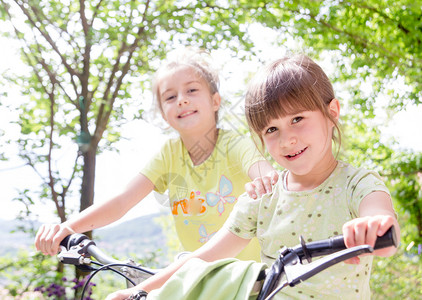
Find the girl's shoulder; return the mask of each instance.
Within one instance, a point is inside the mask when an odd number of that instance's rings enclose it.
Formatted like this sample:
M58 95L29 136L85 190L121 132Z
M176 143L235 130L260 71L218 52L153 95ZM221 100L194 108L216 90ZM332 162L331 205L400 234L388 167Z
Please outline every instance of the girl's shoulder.
M355 167L345 162L339 161L336 170L333 174L335 178L346 181L349 187L353 188L361 182L368 178L372 178L371 182L374 180L378 181L382 181L381 176L375 171L366 169L362 167Z

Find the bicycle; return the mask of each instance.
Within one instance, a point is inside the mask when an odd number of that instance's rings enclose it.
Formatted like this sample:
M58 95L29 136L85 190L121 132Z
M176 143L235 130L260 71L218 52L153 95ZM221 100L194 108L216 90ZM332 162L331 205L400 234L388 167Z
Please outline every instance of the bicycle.
M305 243L305 240L300 235L300 244L293 247L284 247L279 250L279 255L276 261L268 268L260 273L256 281L263 281L261 289L256 300L271 300L279 291L288 286L294 286L306 280L333 265L353 257L366 253L370 253L378 249L393 246L397 247L397 239L393 225L383 236L378 238L374 247L367 245L363 245L350 248L345 247L344 240L342 235L335 236L327 239ZM132 285L136 285L158 272L160 269L151 269L135 263L131 258L126 262L117 260L109 256L96 246L95 243L86 236L82 234L74 234L65 238L61 243L61 251L58 255L59 260L65 264L72 264L85 271L94 271L85 284L82 292L81 299L83 299L84 293L89 282L99 271L106 270L111 270L126 278L128 287ZM90 266L92 264L99 265L97 269ZM312 259L316 257L321 257L313 262ZM91 255L96 261L90 259ZM303 264L306 259L307 264Z

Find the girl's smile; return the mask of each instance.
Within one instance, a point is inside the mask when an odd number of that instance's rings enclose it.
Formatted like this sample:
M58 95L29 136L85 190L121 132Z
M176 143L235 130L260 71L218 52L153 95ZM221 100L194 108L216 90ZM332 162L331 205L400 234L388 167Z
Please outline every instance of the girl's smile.
M192 110L184 112L183 112L177 117L180 118L184 118L192 115L198 112L197 110Z
M171 127L178 131L181 136L191 136L195 132L203 134L211 129L216 127L215 113L219 110L220 98L218 93L212 94L206 81L199 75L197 71L190 67L186 66L182 66L177 68L169 74L161 79L158 86L159 94L163 117Z
M302 156L302 155L307 149L307 147L303 148L305 149L300 150L293 154L285 155L286 159L290 160L294 160Z

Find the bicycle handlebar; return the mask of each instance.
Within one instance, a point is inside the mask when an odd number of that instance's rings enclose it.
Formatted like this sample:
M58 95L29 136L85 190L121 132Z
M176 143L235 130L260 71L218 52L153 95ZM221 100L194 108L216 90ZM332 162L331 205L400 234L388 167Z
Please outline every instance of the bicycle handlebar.
M279 256L273 264L267 273L261 290L257 300L270 299L281 289L287 285L293 286L313 276L331 266L352 257L365 253L373 252L374 250L398 245L394 226L391 226L387 232L382 236L377 238L374 248L367 245L363 245L350 248L346 248L343 235L339 235L328 239L305 243L301 236L301 244L292 248L284 247L279 251ZM280 286L278 286L282 274L286 274L286 281ZM326 256L317 260L311 263L311 257ZM303 259L308 259L308 264L302 265Z
M377 238L374 249L367 245L359 246L347 249L345 245L343 235L335 236L327 239L305 243L301 236L300 244L292 248L284 247L280 250L279 256L267 271L263 285L257 300L270 299L282 288L287 284L293 286L309 278L331 266L346 259L365 253L369 253L374 250L393 246L397 247L398 243L394 227L393 225L383 236ZM91 263L90 256L92 256L99 262L105 265L115 264L129 266L129 264L120 262L106 254L97 247L94 242L85 235L81 234L72 234L64 239L59 245L67 251L63 251L58 254L59 260L63 263L68 264L72 264L80 268L91 271L96 270L86 266ZM142 273L147 274L149 277L158 271L146 268L137 268L142 269ZM282 273L286 275L286 283L281 287L277 288ZM312 257L326 256L312 263L311 261ZM309 263L302 266L303 259L307 259ZM148 277L142 277L143 280Z
M60 246L64 247L66 250L70 250L74 247L78 246L80 249L76 250L79 255L74 257L68 255L66 256L59 256L60 261L66 264L81 265L85 264L83 259L87 258L84 253L87 253L98 261L103 264L109 264L122 263L121 261L117 260L106 254L96 246L95 242L89 239L86 235L82 234L71 234L61 241Z
M95 271L92 276L99 270L111 270L125 277L130 285L135 285L155 274L159 269L146 268L130 259L126 261L119 261L108 255L98 248L95 243L83 234L71 234L61 241L60 246L62 251L57 256L60 261L65 264L70 264L74 265L78 268L88 272ZM101 266L99 269L92 268L90 263ZM97 261L95 262L90 260L91 255Z
M326 239L312 242L304 243L302 238L301 240L301 244L296 246L292 249L301 259L305 258L309 260L310 258L327 255L346 249L343 235L339 235ZM393 246L397 247L397 239L395 231L393 226L391 226L384 235L377 238L374 248L374 250L380 249L388 247Z

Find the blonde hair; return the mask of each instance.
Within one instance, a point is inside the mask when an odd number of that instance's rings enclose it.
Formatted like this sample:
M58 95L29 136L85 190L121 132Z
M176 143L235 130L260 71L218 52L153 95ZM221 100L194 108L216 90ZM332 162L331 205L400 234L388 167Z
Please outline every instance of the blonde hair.
M202 49L184 48L169 53L163 64L155 73L152 83L152 91L155 102L160 112L163 113L160 96L159 85L162 78L180 67L188 67L194 70L208 85L211 96L219 92L219 79L217 70L211 67L211 58L208 52ZM218 110L216 113L216 121L218 118Z
M311 59L304 55L295 55L279 59L271 63L255 75L249 85L246 95L245 113L248 124L251 130L257 134L263 146L262 132L268 124L270 120L282 117L300 110L321 111L323 115L332 121L338 134L338 143L341 144L341 132L337 121L330 113L328 108L330 103L335 97L332 85L322 68ZM333 133L334 142L336 138Z

